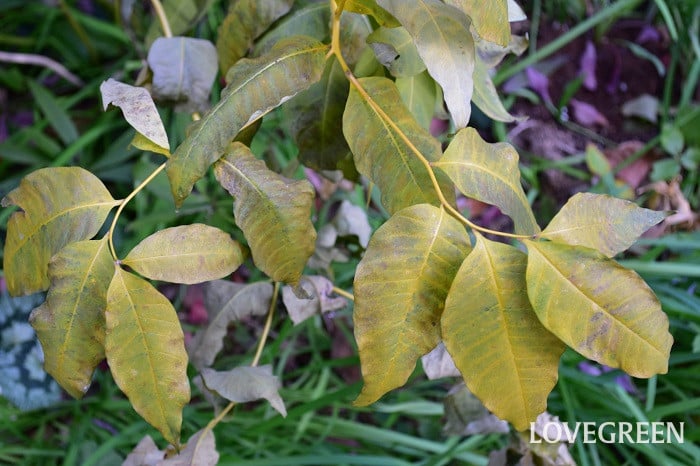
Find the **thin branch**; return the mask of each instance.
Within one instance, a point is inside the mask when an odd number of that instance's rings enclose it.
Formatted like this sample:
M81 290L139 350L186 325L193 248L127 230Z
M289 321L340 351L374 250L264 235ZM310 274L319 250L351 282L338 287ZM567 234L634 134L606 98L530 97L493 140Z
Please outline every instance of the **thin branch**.
M160 0L151 0L151 3L161 24L164 36L167 38L171 38L173 35L166 15L162 4Z
M82 80L71 72L61 64L50 58L41 55L21 53L15 53L0 51L0 62L35 65L47 68L54 72L76 86L83 86L84 84Z
M353 294L335 286L333 286L333 292L352 301L354 301L354 296Z

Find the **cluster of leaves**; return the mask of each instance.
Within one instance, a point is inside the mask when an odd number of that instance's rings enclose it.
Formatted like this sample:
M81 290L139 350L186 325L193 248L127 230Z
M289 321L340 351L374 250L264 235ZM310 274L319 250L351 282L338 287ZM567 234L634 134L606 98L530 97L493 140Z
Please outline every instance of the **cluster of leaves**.
M163 155L167 160L125 199L116 201L98 178L80 167L50 168L30 173L2 202L21 208L9 220L4 265L9 292L18 296L48 289L46 301L34 310L30 319L44 347L47 371L75 398L85 394L97 363L106 358L115 380L138 412L177 446L184 406L189 400L188 360L200 371L202 385L236 402L266 397L283 413L284 405L271 393L241 396L242 389L229 389L236 378L272 379L266 368L236 368L224 377L210 369L227 322L210 326L200 338L200 352L185 351L183 332L172 304L146 279L188 284L217 280L237 270L249 252L256 267L276 282L283 282L304 299L303 273L316 245L316 234L312 222L314 190L308 181L286 179L255 157L249 147L260 119L279 106L291 116L290 126L303 164L320 171L339 171L352 180L362 175L381 192L381 204L392 217L372 235L354 279L354 327L365 385L355 403L368 404L405 383L419 358L443 342L469 388L490 410L522 431L545 409L547 396L557 381L557 363L566 344L590 359L644 378L666 371L672 342L667 319L652 291L637 274L622 267L613 258L666 215L603 195L578 194L569 201L544 230L540 230L520 183L517 153L508 143L487 144L469 124L472 101L492 119L514 121L500 101L488 72L508 53L522 51L527 41L510 35L509 21L522 17L514 2L501 0L488 7L481 2L425 0L268 1L242 0L233 3L219 31L215 54L226 85L219 100L198 119L173 153L149 91L110 80L102 85L103 102L119 106L138 133L132 144ZM198 223L161 230L144 239L122 258L114 247L114 230L123 207L162 170L166 171L176 206L181 205L212 166L217 182L234 197L233 215L247 246L231 239L229 232ZM212 80L213 44L186 37L156 39L149 50L152 94L190 111L203 111ZM496 206L513 220L515 234L488 230L467 220L455 207L455 191ZM434 116L452 120L456 132L445 151L427 129ZM94 239L114 207L118 207L110 228L101 239ZM485 233L515 238L523 247L493 241ZM277 293L267 284L272 303Z

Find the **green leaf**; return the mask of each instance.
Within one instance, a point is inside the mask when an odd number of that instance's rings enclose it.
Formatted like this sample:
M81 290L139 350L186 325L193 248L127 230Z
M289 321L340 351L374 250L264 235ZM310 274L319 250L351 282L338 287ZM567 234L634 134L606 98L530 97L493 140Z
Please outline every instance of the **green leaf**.
M129 145L143 151L148 151L161 154L168 158L171 156L170 152L168 149L161 147L150 140L137 131Z
M587 193L578 193L571 197L568 201L550 222L542 233L541 237L566 244L583 246L589 248L596 249L608 257L612 257L628 248L647 230L661 221L667 216L667 212L660 212L638 207L635 203L615 198L607 195Z
M412 36L420 55L430 74L440 85L443 89L446 103L457 128L466 127L470 119L473 88L472 74L474 69L475 53L474 41L470 32L470 20L461 10L436 0L377 0L377 3L396 17Z
M414 76L422 72L426 69L426 65L421 58L411 36L405 28L401 27L391 28L381 27L368 36L367 42L373 49L377 58L390 72L394 77L409 77Z
M426 204L421 204L406 208L395 214L375 232L364 256L357 268L354 282L355 304L353 315L355 336L358 346L364 383L362 391L355 401L355 405L366 405L375 401L387 392L404 384L414 369L417 359L432 350L440 341L439 320L452 279L470 248L468 236L463 226L443 210Z
M311 2L305 5L301 2L296 2L297 6L293 7L291 12L277 22L275 26L261 37L256 43L251 56L259 56L268 53L276 43L290 36L297 35L302 35L312 37L321 42L325 42L329 39L330 29L330 10L329 5L325 2Z
M230 235L217 228L202 224L192 224L163 229L142 240L121 262L147 278L175 283L192 284L223 278L237 269L244 261L244 253L239 243L231 239Z
M437 98L436 93L436 87L434 82L427 72L424 72L414 76L402 78L396 78L395 83L402 100L417 121L424 129L429 130L432 119L434 115Z
M494 0L486 2L479 0L445 0L446 3L460 9L470 17L476 31L481 38L490 42L503 46L507 46L510 41L511 34L509 21L508 6L507 0Z
M216 179L235 198L234 215L236 223L242 230L250 246L253 260L256 266L274 280L285 282L294 285L298 283L307 260L313 254L316 236L316 232L310 219L312 205L315 195L313 188L307 180L290 180L268 169L263 161L257 160L247 147L239 143L233 143L228 152L215 166Z
M81 241L68 245L53 257L49 265L49 276L51 284L45 303L31 312L30 321L41 342L44 354L44 368L72 397L81 398L90 386L94 369L104 357L105 317L107 289L114 272L114 264L108 248L107 239L97 241Z
M217 355L223 347L223 340L228 333L228 328L230 324L250 316L264 316L268 311L273 292L272 284L264 282L259 282L248 285L242 285L228 281L218 280L210 282L205 285L205 300L210 322L206 328L196 333L192 341L187 345L193 367L200 369L213 363Z
M667 372L669 355L673 340L669 332L669 321L652 290L635 272L626 269L613 260L592 249L551 242L526 240L529 255L527 269L527 284L528 296L539 319L546 328L583 356L614 368L620 368L632 376L648 378L656 374Z
M290 131L297 143L300 161L314 170L336 170L352 164L352 155L342 133L342 116L348 96L349 88L348 80L334 56L327 63L321 80L293 98L283 107L290 123ZM345 174L348 179L354 170L349 170Z
M135 129L155 144L169 151L169 141L160 116L149 92L145 88L128 85L110 78L102 83L100 87L104 111L110 104L120 108L127 122Z
M491 241L478 234L475 247L462 264L450 288L441 321L443 342L452 356L470 391L480 399L491 412L513 424L517 430L525 430L547 406L547 398L557 381L559 359L565 348L564 344L541 325L528 300L525 277L527 256L512 246Z
M50 258L68 244L91 238L99 231L109 212L120 201L115 201L100 180L86 170L78 167L56 167L37 170L23 178L18 188L10 192L2 201L2 207L17 205L22 211L14 212L8 222L7 238L5 244L3 266L9 292L14 295L24 295L45 290L50 286L47 271Z
M476 58L473 76L474 83L473 102L484 114L494 120L508 123L516 121L521 121L527 117L516 118L509 113L505 108L502 103L484 62L480 58Z
M376 0L346 0L344 4L344 10L350 12L372 16L376 20L379 25L387 27L396 27L400 26L399 21L378 5Z
M166 169L176 205L180 206L191 191L194 183L202 177L212 163L221 157L229 144L242 128L270 111L320 79L325 63L325 55L328 47L308 37L296 36L280 42L267 54L257 59L241 59L229 71L227 78L228 84L222 93L221 100L199 121L193 124L186 138L168 161Z
M447 175L465 195L496 206L514 221L516 233L534 235L540 231L520 182L520 175L518 163L518 154L510 144L504 143L491 144L484 141L474 128L466 128L459 131L446 150L444 156L432 165Z
M229 400L238 403L244 403L264 399L268 400L272 407L285 417L287 413L284 403L278 392L281 387L281 383L277 377L272 375L272 365L264 365L259 367L241 366L228 371L222 372L207 368L202 369L201 375L205 385L208 389Z
M77 140L79 136L78 132L74 124L66 110L62 107L54 96L44 87L32 80L28 80L27 84L36 104L41 110L49 124L55 129L57 135L66 146Z
M148 65L153 74L152 81L152 91L155 99L176 102L175 110L188 113L205 111L209 106L209 99L211 88L217 73L217 58L216 49L212 43L207 40L185 37L173 37L169 38L158 38L150 48L147 58Z
M231 4L227 15L218 30L216 45L221 73L224 75L237 61L245 56L253 45L253 41L266 31L275 21L288 13L292 6L294 0L239 0Z
M353 87L350 93L343 117L343 130L347 141L351 148L358 171L377 185L382 195L382 204L391 214L411 205L425 203L440 205L440 201L432 185L428 171L420 161L414 151L407 143L404 137L430 162L440 159L441 149L439 142L417 123L403 103L394 83L385 77L360 78L359 82L370 96L368 100ZM450 195L453 190L448 183L444 183L443 193Z
M145 420L161 432L166 440L176 446L179 441L183 407L190 401L190 391L187 373L187 354L184 347L184 335L175 310L167 298L146 281L117 267L107 293L105 352L110 369L116 383L126 395L134 408Z

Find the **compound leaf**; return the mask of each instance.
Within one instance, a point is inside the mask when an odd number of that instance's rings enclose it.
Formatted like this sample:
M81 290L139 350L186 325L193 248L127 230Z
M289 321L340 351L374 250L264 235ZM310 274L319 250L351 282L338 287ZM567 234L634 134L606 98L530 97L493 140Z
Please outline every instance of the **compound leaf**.
M147 59L149 67L153 71L152 86L153 95L157 99L176 102L175 110L188 113L205 111L209 105L209 98L212 85L216 77L217 69L216 62L217 58L215 46L207 40L185 37L172 37L170 38L158 38L150 48Z
M358 80L368 94L369 99L362 95L353 87L350 92L343 118L343 131L352 151L358 172L364 175L377 185L382 195L382 203L389 213L394 213L411 205L423 203L440 205L440 201L433 187L427 170L407 142L407 139L429 162L440 159L441 149L439 142L417 123L403 103L396 87L391 80L379 77L369 77ZM449 194L454 190L445 186L442 193Z
M160 431L168 442L178 445L182 418L182 409L190 400L190 389L187 374L187 355L184 345L184 335L175 310L169 300L146 281L117 267L107 293L105 352L115 382L126 395L134 408L145 420Z
M470 248L468 235L461 224L442 209L426 204L421 204L406 208L395 214L375 232L364 256L357 268L354 284L356 301L353 314L355 336L358 346L364 383L362 391L355 401L356 405L366 405L375 401L387 392L404 384L414 368L418 358L431 351L440 341L439 320L452 279Z
M314 250L316 233L310 219L311 209L315 194L312 186L305 180L290 180L268 169L263 161L256 159L249 148L239 143L233 143L225 156L215 166L216 179L235 198L234 215L236 223L241 229L249 244L255 265L275 281L282 281L294 285L298 283L305 265Z
M596 249L607 256L612 257L628 248L647 230L664 219L668 213L641 208L632 202L601 194L585 193L578 193L572 196L546 227L541 236L558 242Z
M232 323L250 316L258 316L265 315L269 308L273 292L272 283L260 282L244 285L228 281L216 280L206 284L205 293L206 303L210 318L210 322L206 328L196 333L193 339L188 345L188 349L193 366L199 369L212 364L223 347L223 340L228 332L228 326Z
M48 266L50 258L68 244L91 238L99 231L109 212L120 201L115 201L100 180L88 171L78 167L56 167L37 170L24 177L17 188L9 193L2 201L2 207L16 205L22 210L14 213L9 220L4 252L4 269L8 290L13 295L25 295L45 290L49 287Z
M272 407L285 417L287 413L284 403L278 392L282 384L277 377L272 375L272 365L264 365L259 367L241 366L225 372L221 372L208 368L204 368L201 373L205 386L219 395L231 401L238 403L244 403L261 399L265 399L269 401Z
M228 275L237 269L244 260L244 253L239 243L231 239L230 235L217 228L202 224L192 224L163 229L147 237L132 249L122 263L147 278L175 283L192 284L218 279Z
M510 41L511 33L509 19L508 0L494 0L486 2L479 0L445 0L446 3L460 9L469 16L476 31L481 39L506 47Z
M103 109L106 110L110 104L120 108L126 121L135 129L149 140L161 148L169 150L169 144L166 132L159 114L151 96L147 89L126 84L110 78L100 85L103 103Z
M483 140L474 128L466 128L459 131L446 150L444 156L432 165L446 174L465 195L496 206L514 221L516 232L522 234L535 234L540 231L520 182L520 174L518 164L518 154L510 144L504 143L489 144Z
M611 367L620 368L634 377L650 377L656 374L667 372L669 355L673 340L669 332L669 321L653 291L636 273L623 267L613 260L592 249L553 242L526 240L529 255L527 269L527 288L529 298L538 317L544 326L572 348L588 358Z
M474 69L475 49L473 38L470 31L470 20L461 10L437 0L377 0L378 4L387 10L399 20L413 38L419 54L431 75L440 85L444 92L445 101L457 128L466 127L470 119L473 88L472 74Z
M226 17L219 27L216 44L221 72L224 76L232 65L247 54L255 39L265 32L275 21L289 12L294 0L238 0L232 4Z
M104 357L105 316L107 290L114 271L114 264L108 248L107 239L97 241L82 241L69 244L51 259L48 272L51 285L45 303L34 310L29 321L36 331L44 352L44 368L72 397L81 398L90 386L94 369Z
M180 206L191 191L194 183L202 177L211 164L221 157L229 144L242 128L270 111L320 79L324 68L326 51L328 47L309 37L296 36L280 41L268 54L256 59L240 59L229 71L227 77L228 84L222 93L221 100L199 121L193 124L186 138L168 161L166 169L176 205Z
M441 322L443 340L448 351L452 356L470 391L475 395L497 416L510 422L519 430L525 430L546 407L548 395L556 383L558 374L558 361L565 348L563 343L542 326L528 301L525 278L527 256L512 246L491 241L477 234L474 249L463 262L453 282L446 300Z

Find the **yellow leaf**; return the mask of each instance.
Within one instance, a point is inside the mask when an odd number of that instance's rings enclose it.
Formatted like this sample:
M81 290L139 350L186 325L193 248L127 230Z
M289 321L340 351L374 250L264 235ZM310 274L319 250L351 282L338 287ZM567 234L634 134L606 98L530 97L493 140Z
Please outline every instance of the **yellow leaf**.
M525 279L527 256L512 246L491 241L478 234L475 247L462 264L450 288L441 321L443 341L471 392L479 398L490 411L513 424L517 430L525 430L546 407L548 395L556 383L558 375L558 361L565 348L563 343L542 326L528 301Z
M470 32L470 20L460 9L445 4L438 0L377 0L378 4L388 11L401 22L413 39L420 55L430 74L441 86L447 106L457 128L466 127L470 119L473 88L472 74L474 69L475 49L473 38Z
M190 389L187 374L187 356L184 345L184 335L176 313L171 303L148 282L117 267L107 294L105 352L110 369L117 384L126 395L134 408L144 419L160 431L168 442L176 445L179 441L183 407L190 401Z
M445 0L446 3L460 9L470 17L475 28L478 34L482 39L505 47L509 44L511 34L509 21L508 6L507 0L492 0L488 1L476 0Z
M239 267L245 258L240 244L232 239L228 234L217 228L202 224L193 224L168 228L161 230L146 238L133 248L122 262L147 278L175 283L192 284L218 279L229 275Z
M668 213L641 208L632 202L619 199L607 195L587 193L577 193L562 207L542 233L541 237L564 243L596 249L607 256L612 257L628 248L647 230L664 219Z
M45 303L33 311L29 320L37 333L44 352L44 368L72 397L81 398L90 386L95 367L104 359L105 314L107 290L114 271L114 264L108 249L107 239L97 241L83 241L70 244L53 257L49 265L49 276L51 284Z
M355 336L358 346L364 383L362 391L354 403L358 405L370 404L392 389L402 386L414 369L417 359L431 351L440 341L439 320L452 279L470 248L468 235L461 224L442 209L426 204L420 204L402 210L393 216L376 231L357 269L354 284L356 301L353 315Z
M526 244L529 252L527 271L527 286L529 298L538 317L544 326L572 348L588 358L611 367L620 368L634 377L650 377L656 374L667 372L669 356L673 340L669 332L669 321L652 290L635 272L627 269L593 249L551 242L527 240Z
M25 295L45 290L49 287L48 266L50 258L68 244L92 238L100 229L109 212L120 201L115 201L100 180L88 171L78 167L57 167L37 170L23 178L19 187L9 193L2 201L2 207L16 205L22 210L14 213L9 220L4 252L4 270L9 292L13 295Z
M381 192L383 205L391 215L406 207L417 204L427 203L439 206L440 202L430 179L428 171L420 161L414 150L419 151L428 161L437 161L441 155L441 148L439 142L420 126L403 103L395 84L389 79L377 77L359 79L371 99L371 103L352 86L343 117L343 131L353 154L357 170L377 185ZM453 188L445 181L443 193L453 198ZM404 137L408 140L413 147L408 144Z
M274 280L286 282L295 285L301 277L306 262L313 253L315 245L316 233L310 218L314 192L313 187L306 180L290 180L268 169L263 161L256 159L249 148L239 143L232 143L226 155L215 165L216 180L235 197L234 216L237 224L243 232L249 244L255 265Z
M459 131L446 150L442 158L431 164L450 177L460 191L470 197L496 206L514 221L516 232L522 234L537 234L540 230L526 196L520 183L520 173L518 163L518 154L510 144L504 143L491 144L484 141L474 128L466 128Z

